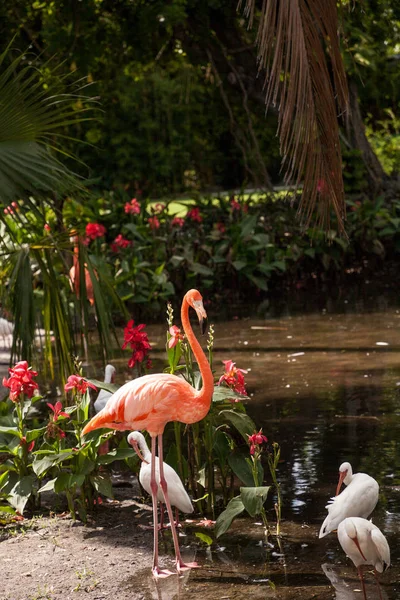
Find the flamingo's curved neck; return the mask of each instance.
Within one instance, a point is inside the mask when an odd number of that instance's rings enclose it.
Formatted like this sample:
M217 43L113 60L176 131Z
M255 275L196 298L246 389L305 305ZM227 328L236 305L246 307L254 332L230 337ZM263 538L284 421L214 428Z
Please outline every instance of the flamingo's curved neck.
M214 378L208 361L192 329L189 318L189 304L185 297L182 302L181 313L181 319L184 331L197 362L199 366L203 384L201 390L197 393L196 402L204 405L208 412L214 389Z

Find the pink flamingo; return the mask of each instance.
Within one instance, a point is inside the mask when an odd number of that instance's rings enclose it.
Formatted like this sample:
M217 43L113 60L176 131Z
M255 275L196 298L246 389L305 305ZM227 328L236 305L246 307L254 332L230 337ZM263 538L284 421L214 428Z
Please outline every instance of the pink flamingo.
M164 496L172 531L176 558L176 566L178 573L187 569L199 566L195 563L184 564L181 556L163 465L163 431L168 422L177 421L187 424L193 424L203 419L208 413L214 388L214 382L211 368L203 351L193 332L189 319L189 307L194 309L198 317L202 333L205 331L206 312L204 308L201 294L194 288L185 294L181 309L181 320L188 341L198 363L204 386L198 391L185 380L175 375L162 373L146 375L125 384L111 397L104 409L89 421L83 430L82 436L95 429L106 427L119 430L147 430L151 437L151 486L153 509L154 547L152 572L155 577L166 577L172 574L171 571L160 569L158 565L158 528L157 499L158 483L156 477L156 443L158 439L158 450L160 483Z

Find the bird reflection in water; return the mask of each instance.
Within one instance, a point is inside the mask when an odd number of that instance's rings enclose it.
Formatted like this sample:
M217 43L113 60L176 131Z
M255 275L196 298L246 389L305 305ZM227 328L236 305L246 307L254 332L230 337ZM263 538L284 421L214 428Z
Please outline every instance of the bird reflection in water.
M323 563L321 567L324 573L329 580L336 593L335 600L360 600L360 588L358 580L350 579L347 581L340 576L340 572L338 568L328 563ZM367 583L366 588L367 598L375 599L377 594L376 587L373 583ZM381 587L382 600L388 600L388 597L385 591Z

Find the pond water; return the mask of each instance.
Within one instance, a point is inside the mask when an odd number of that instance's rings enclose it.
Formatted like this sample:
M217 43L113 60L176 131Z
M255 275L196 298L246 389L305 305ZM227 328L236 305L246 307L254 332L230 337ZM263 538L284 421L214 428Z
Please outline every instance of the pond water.
M400 524L400 418L400 310L389 309L361 314L350 311L330 315L325 309L321 313L271 319L236 319L216 325L214 367L223 370L222 360L233 359L240 368L247 369L248 412L268 437L281 445L281 459L279 474L283 495L283 534L280 544L271 536L269 546L263 542L262 527L250 519L235 521L232 529L208 549L198 548L196 559L205 568L192 571L179 581L176 577L155 584L149 581L148 573L140 574L126 586L143 590L143 598L215 598L231 600L248 596L255 600L263 598L290 598L350 600L363 597L355 568L345 556L334 532L319 541L318 532L326 513L325 503L335 493L339 464L348 460L356 471L368 472L381 485L379 502L373 514L373 521L385 533L391 548L392 567L382 576L382 597L387 600L400 598L400 546L398 539ZM151 325L148 336L155 342L154 353L163 349L165 330ZM368 599L380 598L371 573L366 575ZM194 538L189 526L181 542L189 547Z

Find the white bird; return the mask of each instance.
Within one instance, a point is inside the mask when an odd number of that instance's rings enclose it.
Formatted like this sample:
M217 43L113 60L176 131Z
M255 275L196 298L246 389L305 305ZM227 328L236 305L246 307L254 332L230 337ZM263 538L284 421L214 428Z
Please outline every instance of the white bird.
M106 405L108 401L111 397L112 393L105 390L101 389L94 404L95 413L99 413ZM116 370L114 366L110 364L108 364L105 369L104 383L114 383L115 376Z
M192 503L184 487L180 478L176 472L171 466L164 462L164 473L167 484L168 494L171 505L185 513L192 513L194 510ZM142 433L136 431L130 433L127 438L128 443L132 446L142 462L139 474L139 480L143 488L151 495L151 452ZM164 495L160 485L159 458L156 457L155 462L156 482L158 487L157 492L157 499L160 503L164 503ZM162 527L163 510L161 506L161 512L160 529Z
M381 573L387 569L390 565L390 549L387 540L380 530L372 522L362 518L356 517L351 517L343 520L338 527L338 538L339 542L347 556L351 559L358 571L362 586L365 600L367 599L362 570L362 565L372 565L374 568L374 576L377 582L380 599L382 600L382 596L377 576L377 572Z
M11 322L1 317L0 318L0 339L1 337L4 345L5 345L7 341L7 345L8 347L12 344L10 343L13 335L14 327L14 323Z
M373 511L378 501L379 493L379 486L376 480L370 476L364 473L353 473L350 463L344 461L339 468L339 480L335 497L324 507L328 510L328 514L321 527L319 534L320 539L336 529L341 521L348 517L358 517L367 518ZM348 487L339 494L342 483Z

